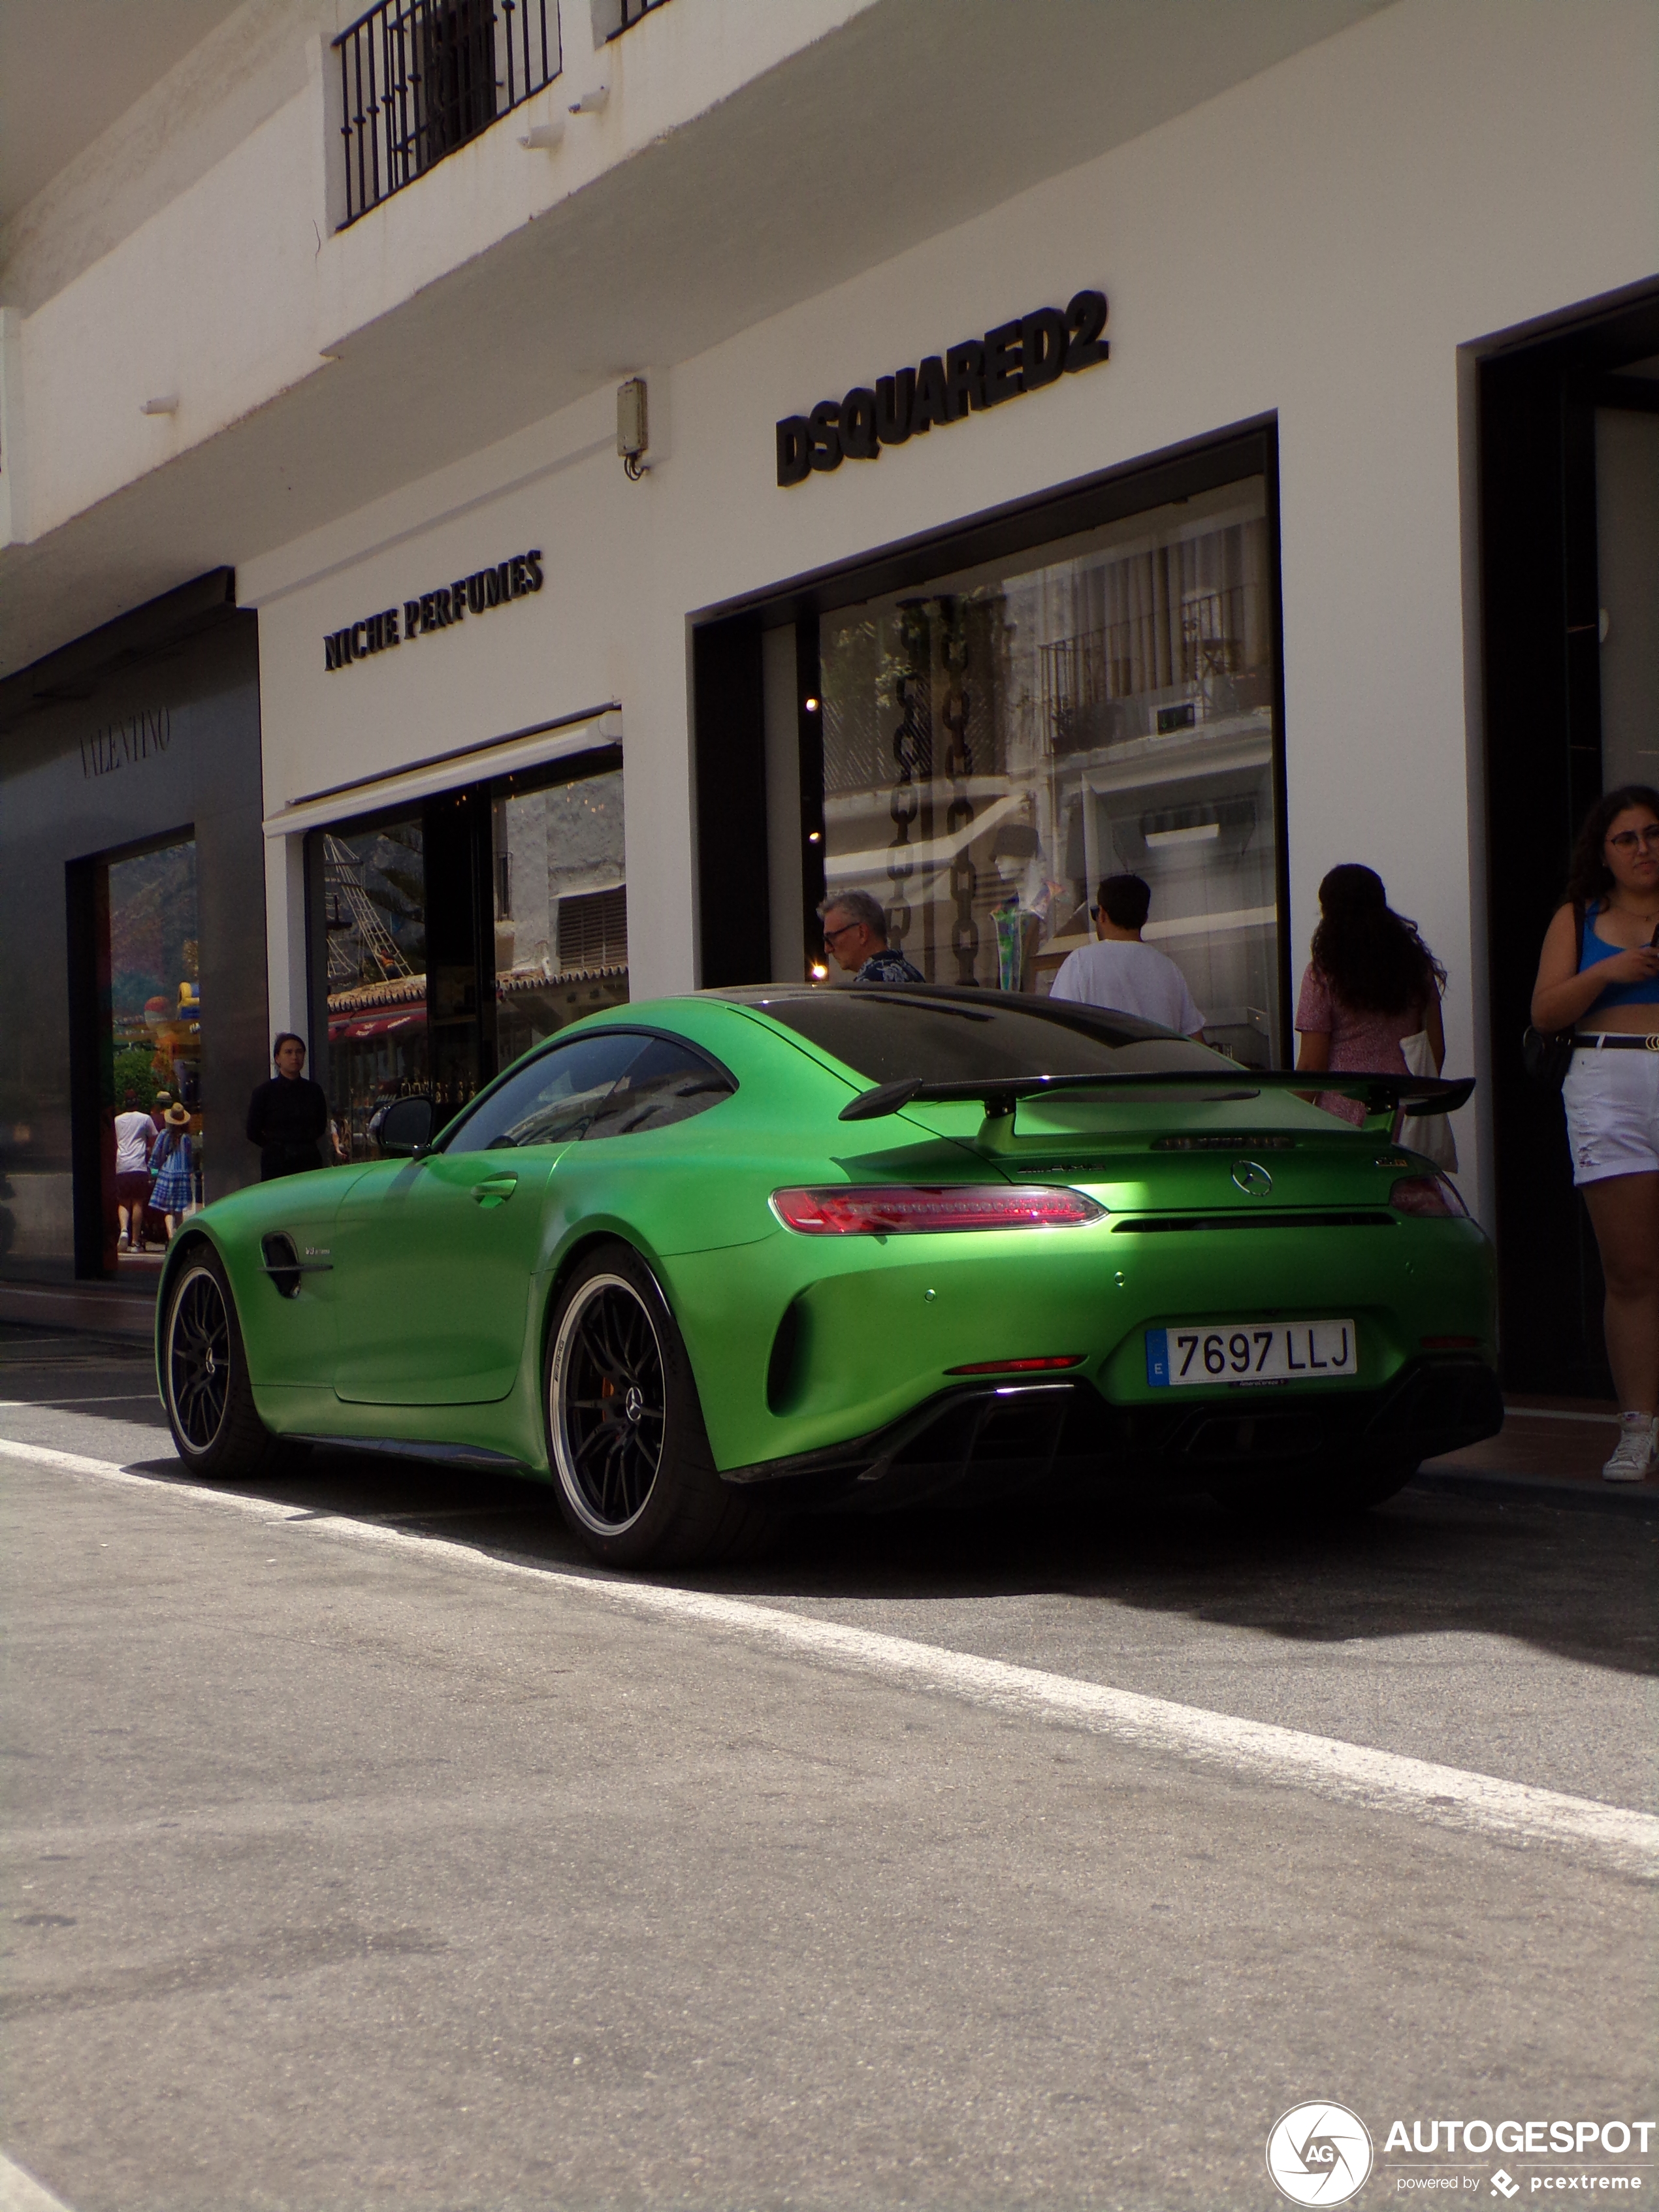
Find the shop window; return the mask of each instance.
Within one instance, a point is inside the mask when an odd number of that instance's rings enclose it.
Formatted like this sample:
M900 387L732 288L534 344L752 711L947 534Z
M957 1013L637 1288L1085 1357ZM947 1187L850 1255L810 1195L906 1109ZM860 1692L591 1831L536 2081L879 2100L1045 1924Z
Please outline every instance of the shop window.
M416 813L353 831L325 831L313 842L312 864L321 878L320 915L325 950L327 1072L324 1079L334 1120L333 1143L337 1155L362 1159L372 1154L371 1133L380 1114L397 1097L430 1089L427 961L425 837L422 817Z
M828 611L818 621L823 878L826 896L856 889L873 893L887 911L890 939L933 982L1045 992L1066 953L1092 940L1091 910L1101 878L1127 872L1147 880L1153 901L1146 937L1182 967L1211 1040L1253 1065L1273 1065L1281 1042L1273 606L1266 479L1258 474L1048 544ZM808 962L830 964L809 939Z
M629 981L622 770L618 754L610 748L604 754L499 781L492 792L495 903L495 928L497 1049L502 1066L583 1014L628 1000Z
M204 1201L205 1101L201 1088L202 1022L195 842L186 836L157 847L99 860L94 880L100 1038L100 1208L105 1269L121 1274L159 1270L169 1237Z
M620 750L611 746L556 767L442 794L407 811L317 832L308 842L313 995L326 1005L326 1075L337 1158L373 1158L380 1115L395 1097L417 1092L433 1096L441 1123L455 1116L500 1068L582 1015L629 997Z

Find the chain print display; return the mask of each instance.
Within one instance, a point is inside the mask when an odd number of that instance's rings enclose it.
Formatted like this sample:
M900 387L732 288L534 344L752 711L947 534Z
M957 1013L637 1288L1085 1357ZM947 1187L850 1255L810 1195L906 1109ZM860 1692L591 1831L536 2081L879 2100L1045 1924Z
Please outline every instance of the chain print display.
M911 828L920 812L921 793L916 775L925 768L924 746L928 679L928 624L924 609L912 605L902 609L903 664L896 679L896 691L902 718L891 739L896 772L888 809L896 829L887 872L893 888L888 912L889 945L900 952L912 919L907 889L915 870L910 851Z
M948 735L945 769L955 788L946 814L946 835L953 840L973 823L976 811L963 787L973 772L972 748L968 734L971 701L966 681L969 643L960 606L947 601L941 639L941 659L944 678L940 719ZM978 878L971 857L971 838L965 838L953 854L948 880L956 910L950 945L957 963L958 984L974 985L980 937L973 910Z

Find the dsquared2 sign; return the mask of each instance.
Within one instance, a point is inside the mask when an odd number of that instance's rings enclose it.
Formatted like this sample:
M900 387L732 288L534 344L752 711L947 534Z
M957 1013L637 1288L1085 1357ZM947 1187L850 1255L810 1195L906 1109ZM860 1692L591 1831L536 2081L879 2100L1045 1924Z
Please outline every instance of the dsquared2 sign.
M951 423L1109 359L1109 343L1103 337L1109 306L1104 293L1085 289L1075 295L1065 311L1044 307L922 362L878 380L873 388L855 386L840 401L821 400L807 416L789 416L776 424L777 483L784 488L803 483L811 472L832 472L844 459L878 459L883 447L901 445L939 423Z

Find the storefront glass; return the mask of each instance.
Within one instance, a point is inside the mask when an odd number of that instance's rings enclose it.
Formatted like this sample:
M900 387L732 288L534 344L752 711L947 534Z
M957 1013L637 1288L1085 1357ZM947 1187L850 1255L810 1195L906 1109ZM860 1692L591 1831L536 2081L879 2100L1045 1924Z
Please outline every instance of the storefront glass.
M1045 547L826 614L820 622L825 870L828 895L859 887L887 908L890 939L934 982L1045 991L1066 952L1091 940L1091 905L1102 877L1127 872L1146 878L1153 896L1146 938L1182 967L1212 1040L1254 1065L1273 1063L1279 1030L1272 594L1265 479L1258 475Z
M337 1152L346 1158L370 1157L369 1127L384 1106L398 1096L429 1089L427 982L425 840L422 814L414 813L356 831L325 831L313 842L313 866L320 868L322 925L326 941L328 1088Z
M619 765L592 774L508 777L492 787L498 1055L501 1066L581 1015L628 1000L628 957L622 771Z
M326 962L327 1087L339 1158L373 1158L380 1114L395 1097L416 1091L434 1096L442 1121L459 1109L501 1066L579 1017L629 997L621 757L612 746L568 763L443 794L402 814L316 833L309 842L314 960Z
M102 1148L102 1200L106 1253L112 1249L118 1273L159 1268L170 1233L202 1204L205 1155L201 1079L202 1023L195 842L188 836L165 846L102 862L100 902L105 923L108 980L106 1118Z

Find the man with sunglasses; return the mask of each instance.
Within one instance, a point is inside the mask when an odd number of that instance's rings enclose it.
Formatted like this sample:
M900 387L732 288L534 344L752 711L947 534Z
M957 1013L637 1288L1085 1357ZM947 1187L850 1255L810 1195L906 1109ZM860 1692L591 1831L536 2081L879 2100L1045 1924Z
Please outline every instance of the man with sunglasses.
M841 969L858 983L921 982L926 980L921 969L888 944L886 915L879 902L867 891L852 890L827 900L818 909L825 947Z

